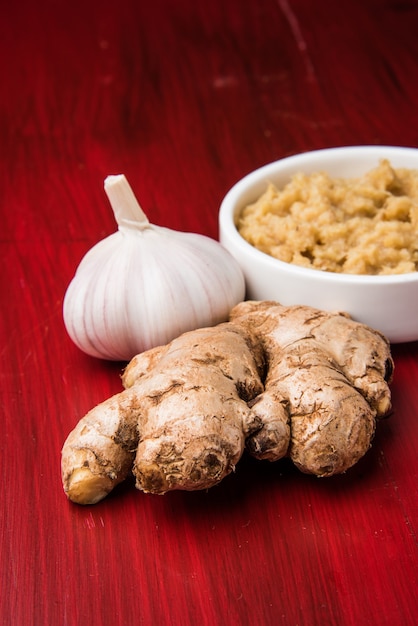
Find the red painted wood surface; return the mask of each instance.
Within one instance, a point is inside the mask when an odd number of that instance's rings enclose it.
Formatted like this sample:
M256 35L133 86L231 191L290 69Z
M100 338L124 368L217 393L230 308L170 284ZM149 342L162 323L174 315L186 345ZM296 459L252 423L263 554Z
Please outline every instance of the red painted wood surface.
M417 617L417 543L418 343L394 347L393 417L381 423L372 449L359 464L344 476L322 481L301 474L288 463L266 464L244 458L233 475L209 492L145 496L128 484L97 506L80 507L67 502L60 483L60 452L63 441L78 419L94 405L119 390L121 366L89 358L72 345L64 329L61 310L63 294L83 253L94 243L114 230L115 224L102 187L106 174L125 172L152 222L217 237L217 207L230 186L253 168L299 151L348 144L389 144L418 146L418 2L414 0L254 0L118 0L71 0L24 0L0 4L0 81L1 423L0 452L0 621L2 626L124 626L131 624L158 626L274 626L413 626Z

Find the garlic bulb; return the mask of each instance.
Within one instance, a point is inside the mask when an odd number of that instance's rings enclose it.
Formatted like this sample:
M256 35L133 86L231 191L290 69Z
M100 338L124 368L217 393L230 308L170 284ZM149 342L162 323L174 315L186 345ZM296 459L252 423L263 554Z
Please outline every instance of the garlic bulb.
M232 307L244 299L245 289L243 274L233 257L216 241L203 235L181 232L150 224L138 203L125 177L120 175L106 177L105 190L113 209L119 230L92 247L83 258L65 294L63 312L67 332L78 347L89 355L110 360L129 360L136 354L156 346L165 344L186 331L205 326L211 326L226 320Z

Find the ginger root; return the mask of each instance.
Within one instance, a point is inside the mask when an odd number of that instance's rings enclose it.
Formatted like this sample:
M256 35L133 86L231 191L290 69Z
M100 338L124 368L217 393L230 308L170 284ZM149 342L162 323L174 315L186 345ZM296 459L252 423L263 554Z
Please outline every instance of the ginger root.
M390 412L391 404L389 384L392 380L393 364L388 341L379 333L342 314L331 314L305 306L285 307L276 302L249 302L240 303L231 311L230 322L185 333L165 346L155 348L134 357L125 370L122 379L124 390L91 410L68 436L62 451L62 474L64 490L70 500L82 504L97 503L132 472L138 489L150 493L162 494L173 489L193 490L206 489L218 483L234 469L245 449L256 458L273 461L289 456L302 472L323 476L344 472L357 462L370 448L377 420Z

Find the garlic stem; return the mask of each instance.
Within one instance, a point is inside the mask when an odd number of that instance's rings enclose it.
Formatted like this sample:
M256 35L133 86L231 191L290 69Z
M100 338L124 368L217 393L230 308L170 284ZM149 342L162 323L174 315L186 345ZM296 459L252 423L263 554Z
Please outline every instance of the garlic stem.
M104 184L105 191L109 200L115 216L116 221L119 227L123 227L144 229L150 225L147 217L138 202L125 176L121 174L119 175L111 175L106 178Z

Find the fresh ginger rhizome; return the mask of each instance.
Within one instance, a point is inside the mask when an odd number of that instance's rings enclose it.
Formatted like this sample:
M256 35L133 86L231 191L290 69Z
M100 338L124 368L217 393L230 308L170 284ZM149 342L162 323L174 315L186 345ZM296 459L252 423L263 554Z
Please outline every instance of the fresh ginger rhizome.
M145 492L161 494L174 489L193 490L209 488L218 483L234 469L246 448L253 457L275 461L287 456L304 472L324 477L345 472L367 452L373 439L377 420L389 413L391 406L389 385L392 379L393 365L389 343L380 333L341 314L334 314L303 306L285 307L277 303L248 301L233 307L229 322L185 333L167 345L151 349L134 357L125 370L122 379L125 389L92 409L68 436L62 451L62 474L64 489L69 499L80 504L97 503L133 471L137 488Z

